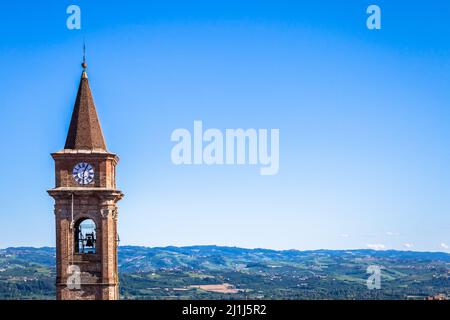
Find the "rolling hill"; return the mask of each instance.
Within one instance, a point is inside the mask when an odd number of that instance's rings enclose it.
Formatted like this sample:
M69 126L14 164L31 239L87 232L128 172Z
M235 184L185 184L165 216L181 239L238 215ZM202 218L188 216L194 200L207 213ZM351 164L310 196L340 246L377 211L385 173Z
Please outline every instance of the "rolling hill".
M450 253L399 251L349 250L336 251L332 250L300 251L294 250L281 251L262 249L246 249L234 247L204 246L178 247L159 247L154 248L130 246L120 246L119 253L120 290L122 299L421 299L439 294L450 297ZM0 299L54 299L55 257L55 248L18 247L14 248L0 249ZM381 270L381 288L377 290L369 290L365 282L370 275L367 271L367 267L372 265L379 266Z

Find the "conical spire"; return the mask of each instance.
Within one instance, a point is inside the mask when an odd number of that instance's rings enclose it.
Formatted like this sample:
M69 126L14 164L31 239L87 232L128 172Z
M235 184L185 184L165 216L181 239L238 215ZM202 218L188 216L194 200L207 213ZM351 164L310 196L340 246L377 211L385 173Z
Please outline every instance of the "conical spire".
M67 137L65 145L65 149L86 149L90 150L95 149L101 149L106 151L106 145L101 128L90 88L86 71L87 65L84 55L82 64L83 70L74 107Z

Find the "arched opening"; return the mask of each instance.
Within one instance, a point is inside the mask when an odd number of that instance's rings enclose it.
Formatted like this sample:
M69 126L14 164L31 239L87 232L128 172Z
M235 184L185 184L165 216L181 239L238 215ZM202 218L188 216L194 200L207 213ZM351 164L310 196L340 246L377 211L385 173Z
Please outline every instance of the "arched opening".
M86 254L91 254L96 252L96 227L95 222L91 219L82 219L76 223L75 228L75 253Z

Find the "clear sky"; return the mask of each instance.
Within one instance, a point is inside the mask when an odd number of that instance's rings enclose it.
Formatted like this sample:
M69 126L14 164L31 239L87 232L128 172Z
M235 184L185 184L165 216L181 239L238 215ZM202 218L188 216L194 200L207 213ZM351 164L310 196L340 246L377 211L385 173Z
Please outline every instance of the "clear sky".
M53 200L45 192L54 186L54 170L50 153L63 148L81 71L83 36L86 40L90 83L109 150L119 154L118 185L126 196L119 204L119 232L122 244L154 246L207 244L284 249L315 249L378 248L410 250L448 251L450 241L450 3L446 1L347 1L252 1L248 0L192 1L6 1L0 5L0 168L0 246L54 246ZM193 129L193 120L202 120L205 128L280 128L280 171L276 176L261 176L256 166L175 166L171 161L171 132L178 128ZM373 2L382 8L382 30L366 29L366 7ZM81 30L68 30L66 9L71 3L81 6Z

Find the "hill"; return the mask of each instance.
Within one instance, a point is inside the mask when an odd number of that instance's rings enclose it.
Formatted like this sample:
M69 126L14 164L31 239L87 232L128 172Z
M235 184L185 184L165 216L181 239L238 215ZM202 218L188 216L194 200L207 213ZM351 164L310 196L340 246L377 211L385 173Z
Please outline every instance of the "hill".
M121 246L119 250L119 265L121 298L126 299L419 299L438 294L450 295L450 254L444 253L401 251L345 250L340 251L330 250L304 251L291 250L281 251L262 249L247 249L232 247L204 246L147 248L149 247ZM0 299L54 299L55 257L55 248L42 248L21 247L0 249ZM366 268L371 265L381 266L381 290L367 290L366 281L369 275Z

